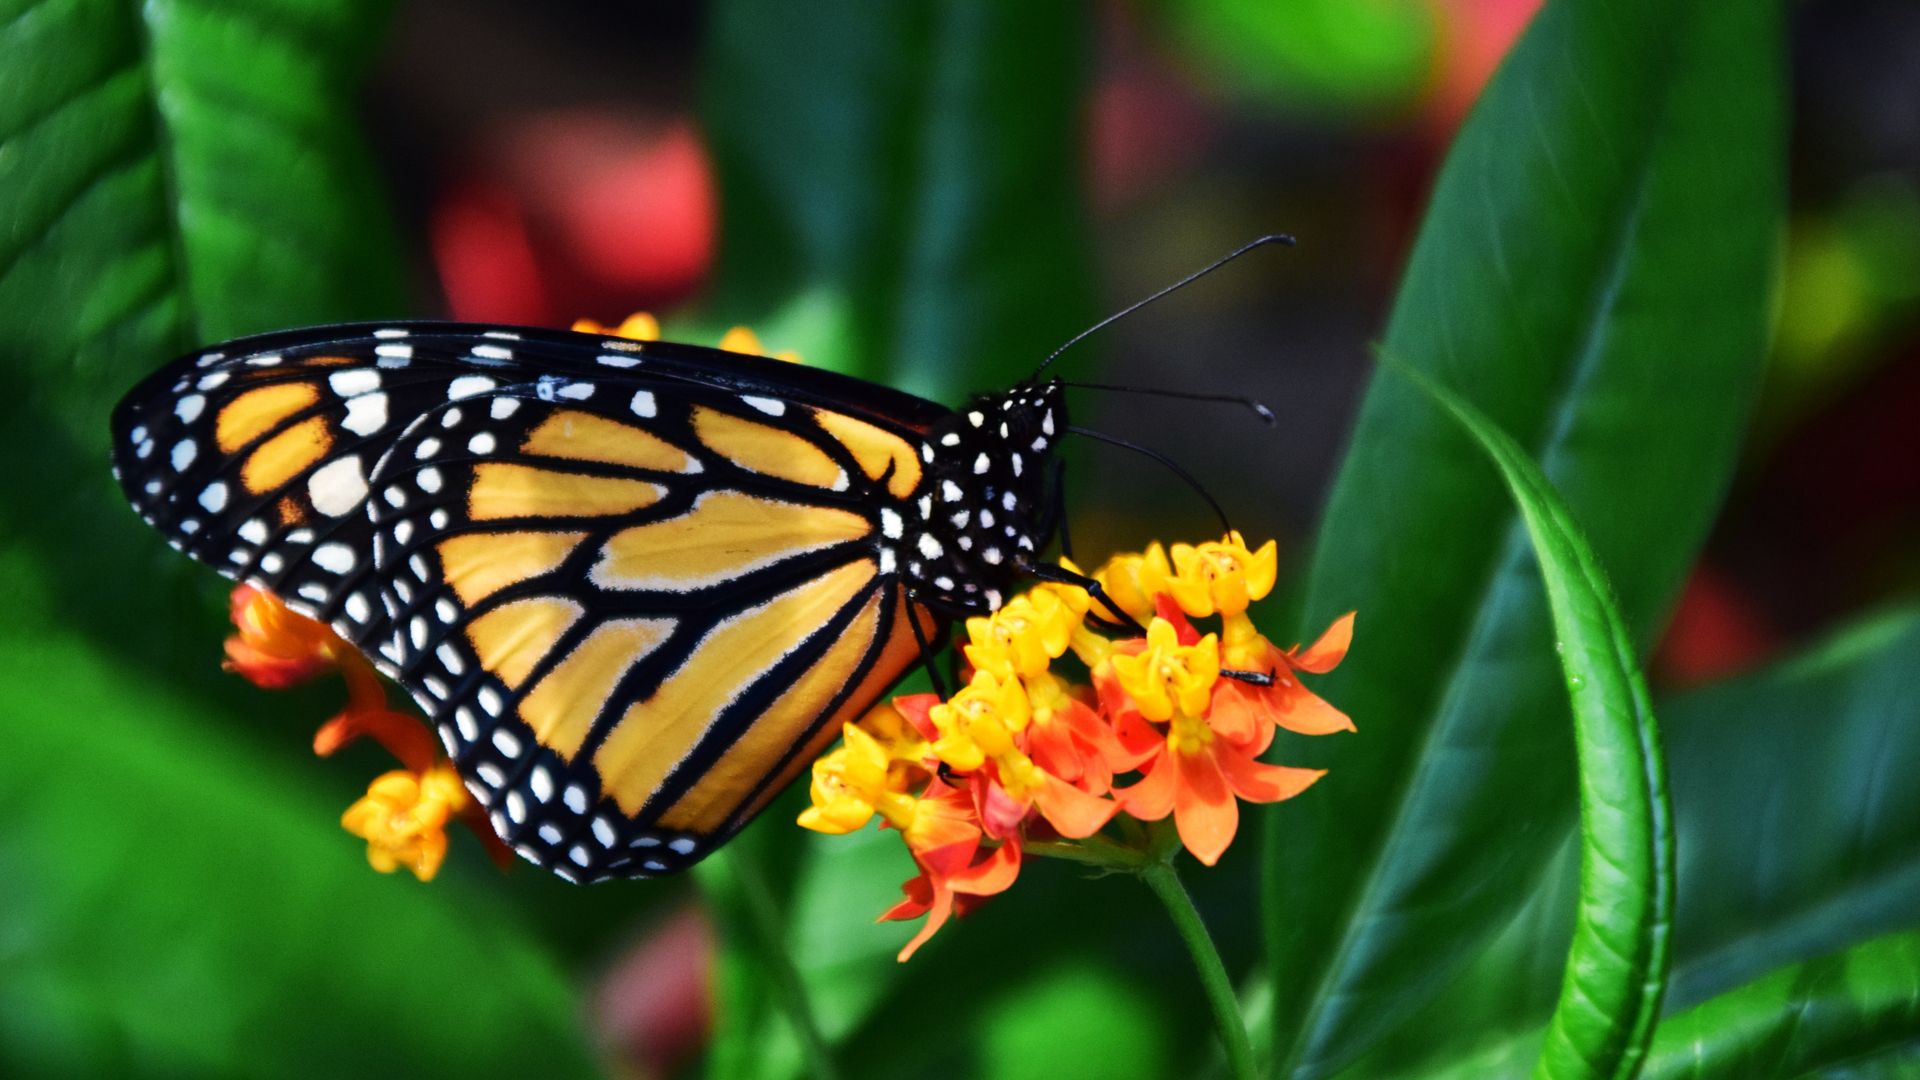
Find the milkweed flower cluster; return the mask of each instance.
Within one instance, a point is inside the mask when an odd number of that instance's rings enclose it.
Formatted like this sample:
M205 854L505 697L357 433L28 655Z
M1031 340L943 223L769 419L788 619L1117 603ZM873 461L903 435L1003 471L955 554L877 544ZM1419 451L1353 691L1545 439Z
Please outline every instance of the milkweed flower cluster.
M373 868L386 874L404 867L424 882L433 879L443 863L448 846L447 827L461 821L485 842L502 866L511 858L491 831L451 763L442 756L438 742L419 718L390 708L384 684L363 655L322 623L294 612L272 593L244 583L231 593L230 612L237 632L225 642L225 667L264 689L284 689L338 671L347 686L348 703L315 732L314 752L325 757L362 737L371 738L395 757L402 767L380 775L340 818L343 828L367 841L367 858Z
M1279 728L1312 736L1354 729L1346 716L1303 685L1300 677L1332 671L1349 649L1354 615L1340 617L1312 646L1281 649L1258 633L1248 609L1273 589L1277 550L1271 541L1254 551L1233 531L1222 540L1116 556L1092 575L1104 598L1072 585L1042 583L986 616L966 620L966 685L945 701L933 693L903 696L844 726L842 744L813 765L810 806L798 818L803 827L831 835L854 832L876 819L899 831L919 871L882 920L927 919L899 956L904 962L951 917L1013 885L1027 852L1095 852L1118 845L1102 832L1119 817L1152 824L1171 818L1180 844L1208 866L1219 860L1238 830L1238 802L1271 803L1297 796L1324 772L1263 762ZM1070 653L1087 671L1087 682L1075 684L1055 668ZM1120 630L1125 614L1146 633ZM1218 624L1203 633L1195 619Z

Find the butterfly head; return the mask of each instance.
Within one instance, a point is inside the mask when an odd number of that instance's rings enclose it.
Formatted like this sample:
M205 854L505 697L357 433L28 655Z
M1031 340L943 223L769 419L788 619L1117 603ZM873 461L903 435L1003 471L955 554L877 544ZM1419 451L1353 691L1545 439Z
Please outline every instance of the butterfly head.
M1060 384L1052 382L1022 385L1002 393L978 395L930 431L922 452L926 479L917 502L923 532L906 534L902 554L907 574L921 590L963 607L997 608L1011 592L1021 565L1034 558L1050 539L1050 499L1053 452L1067 421Z

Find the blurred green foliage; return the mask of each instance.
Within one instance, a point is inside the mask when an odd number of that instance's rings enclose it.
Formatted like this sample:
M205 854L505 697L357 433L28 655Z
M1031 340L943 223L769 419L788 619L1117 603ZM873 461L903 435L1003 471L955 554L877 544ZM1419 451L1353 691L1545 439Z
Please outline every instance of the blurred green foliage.
M49 1076L570 1075L604 1071L584 1024L583 990L607 941L676 892L663 882L574 890L523 872L501 881L469 845L435 887L372 875L334 820L355 782L305 759L299 734L214 668L220 593L122 508L104 468L106 409L135 378L178 350L254 329L401 313L398 250L351 114L352 92L387 5L306 0L14 0L0 9L0 330L16 391L0 403L0 448L11 468L0 567L9 618L0 636L0 1073ZM1267 833L1192 880L1276 1076L1514 1076L1534 1066L1564 982L1581 892L1575 798L1645 778L1646 753L1579 758L1556 644L1582 639L1550 610L1521 515L1471 439L1406 381L1383 375L1367 395L1322 531L1299 629L1359 607L1359 647L1324 691L1359 719L1361 735L1282 751L1336 769L1310 796L1248 816ZM1611 580L1633 649L1656 633L1718 507L1760 379L1782 207L1781 13L1777 5L1549 0L1450 151L1385 334L1387 350L1472 404L1531 457ZM724 248L705 323L750 322L817 361L941 397L1014 379L1093 313L1078 152L1090 34L1083 9L1042 5L793 5L733 0L713 9L702 107L725 207ZM1651 1076L1896 1075L1914 1064L1914 913L1920 910L1920 811L1903 781L1920 762L1911 671L1920 670L1920 614L1887 613L1772 671L1661 702L1680 855L1669 1016L1652 1040ZM870 924L911 870L892 838L802 835L780 805L699 875L720 930L709 1075L774 1078L824 1067L865 1075L1161 1076L1214 1068L1208 1015L1179 946L1142 888L1047 864L898 966L902 927ZM1218 49L1254 85L1385 97L1420 67L1430 32L1416 8L1302 4L1273 14L1218 1L1163 12L1190 47ZM1665 974L1651 951L1612 968L1576 947L1575 967L1644 982L1639 1005L1592 1021L1551 1075L1578 1075L1630 1057ZM1651 805L1620 807L1611 842L1633 845L1658 832Z

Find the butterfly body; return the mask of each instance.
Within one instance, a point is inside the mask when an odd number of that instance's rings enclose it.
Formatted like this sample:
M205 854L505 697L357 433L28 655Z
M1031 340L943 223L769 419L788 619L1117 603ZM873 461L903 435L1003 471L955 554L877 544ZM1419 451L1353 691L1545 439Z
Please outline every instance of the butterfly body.
M835 736L903 676L956 615L996 608L1049 537L1050 452L1066 420L1056 383L978 397L960 411L832 372L687 345L498 326L405 323L326 327L244 339L178 359L135 387L113 415L115 470L133 507L179 549L333 627L416 697L500 835L527 858L574 880L656 875L688 866L740 828Z

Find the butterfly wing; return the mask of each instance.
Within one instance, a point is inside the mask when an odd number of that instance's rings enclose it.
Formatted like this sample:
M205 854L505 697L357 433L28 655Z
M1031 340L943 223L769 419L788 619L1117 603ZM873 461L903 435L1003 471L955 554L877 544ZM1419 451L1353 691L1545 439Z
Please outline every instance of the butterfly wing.
M886 537L888 515L905 513L921 492L920 433L945 412L934 404L830 373L694 347L527 330L416 324L333 328L248 340L174 363L136 390L115 414L117 469L134 506L177 546L232 577L265 586L363 648L426 709L496 828L522 855L569 877L638 876L680 869L733 833L920 657L911 617L933 641L939 620L906 599Z

